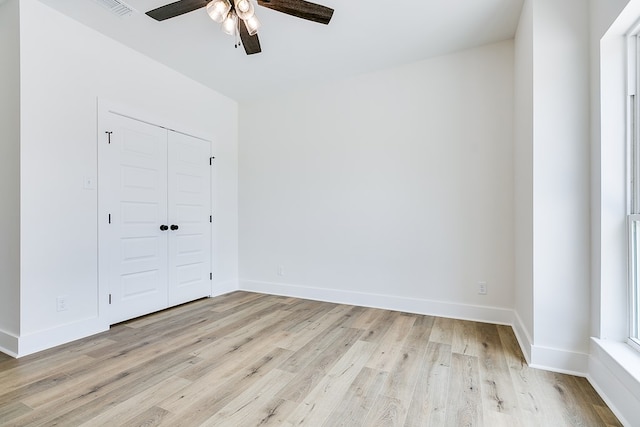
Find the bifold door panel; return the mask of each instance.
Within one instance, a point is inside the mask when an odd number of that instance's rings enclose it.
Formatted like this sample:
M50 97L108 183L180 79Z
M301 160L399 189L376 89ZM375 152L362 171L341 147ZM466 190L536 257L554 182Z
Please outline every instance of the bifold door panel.
M101 122L107 137L99 151L99 194L101 215L106 215L108 224L100 227L99 248L104 256L106 271L100 277L107 282L110 297L109 316L111 324L146 314L211 294L211 266L210 144L205 141L112 113L105 113Z

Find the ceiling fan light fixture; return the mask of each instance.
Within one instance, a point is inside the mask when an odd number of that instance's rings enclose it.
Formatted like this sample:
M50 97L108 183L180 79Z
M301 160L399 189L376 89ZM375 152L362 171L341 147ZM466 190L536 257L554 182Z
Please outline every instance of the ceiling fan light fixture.
M250 17L249 18L244 20L245 25L248 32L248 34L252 36L256 34L261 24L257 18L255 14Z
M251 7L252 6L250 0L236 0L235 3L235 7L236 11L243 12L247 12Z
M237 25L237 16L235 12L234 11L230 11L222 23L222 31L229 35L234 35L236 31Z
M219 23L223 22L223 21L228 14L231 8L231 3L227 0L213 0L206 5L206 10L209 15L211 19Z
M240 0L236 3L235 8L236 12L239 18L243 20L246 20L254 16L255 10L253 5L250 0Z

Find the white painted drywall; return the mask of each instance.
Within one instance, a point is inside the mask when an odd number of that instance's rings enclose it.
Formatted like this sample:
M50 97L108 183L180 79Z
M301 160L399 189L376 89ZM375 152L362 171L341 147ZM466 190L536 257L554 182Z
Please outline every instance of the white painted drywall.
M515 324L515 330L523 348L527 353L527 360L530 360L530 348L534 331L533 294L533 17L532 2L525 1L522 11L514 43L515 75L514 150L515 226L515 302L514 306L517 317Z
M507 41L337 82L328 86L240 105L240 281L316 289L318 296L335 291L508 308L513 308L514 223L513 204L513 42ZM477 281L488 282L488 296L477 295Z
M536 347L586 354L589 348L590 267L589 168L590 155L589 134L589 84L588 9L582 0L536 0L533 5L533 207L533 244L534 310L534 343Z
M217 162L216 222L215 273L218 281L236 281L237 272L237 103L72 20L35 0L25 0L21 2L22 58L22 118L23 122L21 171L22 217L22 332L27 342L32 335L41 340L48 329L67 328L60 340L73 334L68 324L80 326L98 315L97 282L96 191L83 189L83 177L97 177L96 128L96 102L98 97L133 107L213 141ZM68 311L56 312L56 296L66 296Z
M588 10L580 0L562 2L525 0L515 45L516 70L515 157L516 207L516 330L532 365L554 370L583 373L587 370L589 346L590 302L590 183Z
M20 248L19 235L20 213L19 191L20 127L20 93L19 0L11 0L0 5L0 77L0 128L2 132L0 136L0 225L0 305L0 331L15 337L19 335L19 282Z

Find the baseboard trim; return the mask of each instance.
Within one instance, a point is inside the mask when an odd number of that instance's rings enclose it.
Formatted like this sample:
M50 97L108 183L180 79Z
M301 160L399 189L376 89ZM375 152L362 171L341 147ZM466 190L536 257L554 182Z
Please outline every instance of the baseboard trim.
M17 357L21 357L61 345L99 333L109 330L109 326L105 324L103 320L98 317L94 318L84 319L57 327L28 334L19 337Z
M640 425L640 384L640 369L638 362L640 355L623 343L614 343L592 338L589 361L589 369L587 378L594 388L622 423L626 426L636 426ZM631 373L628 368L635 370Z
M420 314L505 325L513 325L513 310L495 307L470 305L430 300L414 298L410 298L379 294L374 294L334 289L320 288L288 284L246 280L240 280L239 285L240 290L329 302L354 305Z
M530 367L539 369L582 377L587 377L589 358L588 353L574 352L565 350L533 345L531 348L531 359L529 365Z
M516 338L526 360L527 364L531 365L531 349L533 346L533 342L530 334L523 322L517 311L514 311L514 316L513 325L512 325Z
M15 335L2 330L0 330L0 352L4 353L14 358L18 357L19 341L18 337Z

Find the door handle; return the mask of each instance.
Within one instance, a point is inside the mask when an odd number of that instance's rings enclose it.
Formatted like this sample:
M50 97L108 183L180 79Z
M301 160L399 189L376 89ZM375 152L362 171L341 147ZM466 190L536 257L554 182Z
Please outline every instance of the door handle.
M179 226L174 224L173 223L170 227L171 230L178 230L179 228Z
M160 229L161 231L165 231L168 230L169 227L166 225L160 225Z

